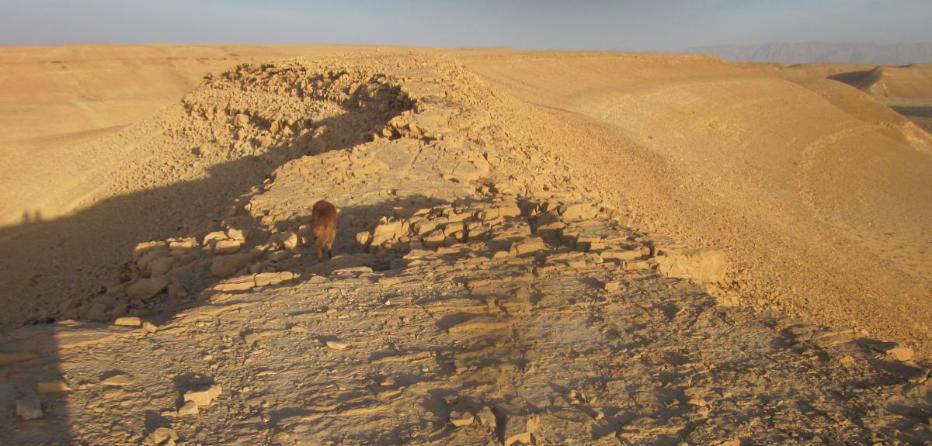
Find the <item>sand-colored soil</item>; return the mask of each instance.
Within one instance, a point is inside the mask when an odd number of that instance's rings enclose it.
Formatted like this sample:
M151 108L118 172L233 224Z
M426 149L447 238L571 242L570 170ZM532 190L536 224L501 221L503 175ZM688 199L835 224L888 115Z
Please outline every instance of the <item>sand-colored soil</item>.
M729 64L702 56L334 47L73 47L0 50L0 123L11 130L0 136L0 326L0 444L776 444L920 444L931 441L929 361L932 344L932 138L874 91L849 82L860 69ZM334 259L313 258L309 208L323 198L341 209ZM922 76L911 72L886 91L921 102Z

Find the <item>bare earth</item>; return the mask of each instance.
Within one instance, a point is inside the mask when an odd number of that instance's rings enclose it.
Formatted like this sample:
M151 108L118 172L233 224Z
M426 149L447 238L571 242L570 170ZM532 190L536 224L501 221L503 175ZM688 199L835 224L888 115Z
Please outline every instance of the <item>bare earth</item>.
M923 444L932 441L930 368L932 304L932 142L923 116L932 101L932 67L736 65L701 56L313 46L78 46L0 49L0 325L0 444L747 444ZM311 205L323 198L341 209L334 259L314 259L309 223Z

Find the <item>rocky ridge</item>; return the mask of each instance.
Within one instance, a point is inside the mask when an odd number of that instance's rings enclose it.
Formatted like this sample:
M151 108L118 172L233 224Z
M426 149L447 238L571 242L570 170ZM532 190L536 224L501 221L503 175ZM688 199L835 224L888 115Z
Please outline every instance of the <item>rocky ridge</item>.
M724 258L714 250L697 251L623 225L617 211L562 176L558 157L514 138L493 118L508 111L480 83L446 60L382 61L381 70L294 63L243 66L210 79L182 102L184 121L166 127L165 136L182 148L177 156L226 162L244 157L278 168L226 204L222 217L195 232L138 243L99 294L81 295L63 305L55 323L21 328L4 334L0 370L0 389L12 404L2 412L4 443L78 442L120 444L348 444L394 443L510 444L595 444L918 443L929 439L929 366L902 346L864 338L854 331L816 326L733 306L738 299L724 283ZM307 248L309 206L324 197L340 207L337 257L319 263Z

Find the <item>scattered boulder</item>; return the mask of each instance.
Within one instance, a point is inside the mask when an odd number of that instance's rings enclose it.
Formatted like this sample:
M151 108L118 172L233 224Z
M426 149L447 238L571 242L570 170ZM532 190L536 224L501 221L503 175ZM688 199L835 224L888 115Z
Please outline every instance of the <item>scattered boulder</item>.
M538 237L529 237L521 241L512 244L511 251L512 255L518 256L522 256L530 254L546 249L546 245L542 239Z
M154 277L153 278L141 279L128 286L126 291L128 296L135 299L148 299L158 294L168 286L169 282L165 277Z
M384 222L378 225L374 230L371 242L371 246L381 246L388 242L404 237L408 231L408 227L406 222L399 220Z
M245 253L237 254L218 256L214 257L209 271L216 277L224 278L232 276L241 270L247 267L253 257Z
M169 272L175 261L174 257L167 256L165 257L159 257L154 260L149 264L150 274L153 277L158 277L163 276Z

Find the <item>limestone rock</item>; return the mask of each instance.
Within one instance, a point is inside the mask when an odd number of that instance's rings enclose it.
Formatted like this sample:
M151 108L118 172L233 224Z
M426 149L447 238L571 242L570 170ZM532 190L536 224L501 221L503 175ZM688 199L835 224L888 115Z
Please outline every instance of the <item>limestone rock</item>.
M259 273L254 276L255 284L257 286L270 286L279 284L288 281L294 280L298 277L293 272L287 271L282 272L275 272Z
M165 242L161 241L149 241L137 244L132 253L133 257L137 259L149 251L158 248L165 246Z
M514 243L511 248L512 255L521 256L534 253L541 250L546 249L546 245L542 239L537 237L530 237L518 242Z
M450 412L449 418L452 425L456 427L460 427L467 426L472 424L475 418L473 414L469 412L465 412L461 413L456 411Z
M497 427L497 423L495 415L491 409L487 406L479 410L475 416L478 421L480 425L494 431Z
M37 385L37 392L41 394L44 393L58 393L67 392L71 390L69 386L65 382L61 381L50 381L46 382L39 382Z
M195 403L197 407L206 407L210 405L214 399L215 399L222 393L222 387L219 385L213 385L206 389L198 391L190 391L185 393L183 399L187 402L191 402Z
M349 346L347 343L339 341L338 341L329 340L325 342L325 345L329 348L333 350L341 351L342 350L346 350Z
M239 271L247 267L251 260L251 255L243 253L237 254L218 256L213 259L210 269L210 271L214 276L222 278L233 276Z
M899 361L908 361L912 359L914 355L914 351L910 348L906 346L898 346L893 348L886 351L887 355Z
M134 327L139 327L143 324L139 317L127 317L120 317L115 320L113 324L119 326Z
M281 235L282 239L282 246L286 249L290 251L295 251L302 245L300 236L296 232L292 231L287 231Z
M158 294L168 286L169 282L165 277L154 277L153 278L141 279L128 286L126 291L128 296L135 299L148 299Z
M213 249L214 253L223 255L236 253L242 246L244 242L237 240L233 240L225 239L223 240L216 240L213 244Z
M585 203L575 203L566 206L561 213L562 218L567 221L578 220L586 220L595 218L598 214L597 210L590 205Z
M175 258L168 256L170 257L160 257L152 261L149 265L150 271L150 275L153 277L158 277L163 276L169 272L175 261Z
M356 234L355 238L358 246L363 248L367 247L371 239L371 234L367 231L361 231Z
M187 401L177 410L177 415L180 416L197 415L199 412L198 405L193 401Z
M727 269L727 260L723 251L713 250L671 250L662 250L659 256L655 257L660 273L667 276L691 279L706 283L714 283L724 280Z
M532 441L532 434L529 428L529 424L533 424L529 417L509 415L505 419L504 425L502 428L502 439L504 446L509 446L519 444L526 445L530 445Z
M178 435L173 429L166 427L159 427L149 434L144 441L144 445L149 446L155 446L162 445L171 446L175 444L178 439Z
M408 230L406 222L399 220L394 221L385 222L377 226L374 231L371 242L371 246L381 246L388 242L402 237L406 235Z

